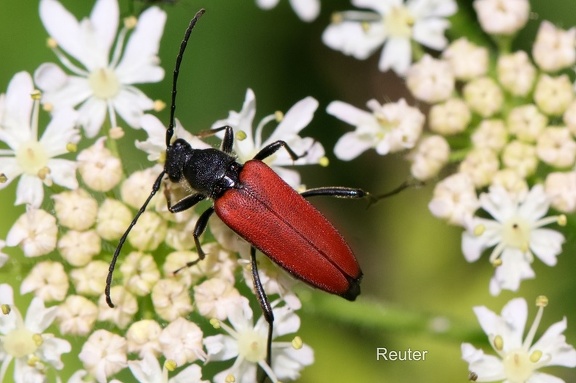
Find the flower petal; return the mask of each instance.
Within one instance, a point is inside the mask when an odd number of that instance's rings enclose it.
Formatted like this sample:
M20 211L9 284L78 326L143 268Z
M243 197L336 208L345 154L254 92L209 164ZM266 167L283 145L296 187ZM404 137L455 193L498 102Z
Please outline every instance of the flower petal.
M567 321L565 317L563 320L556 323L549 327L545 333L540 338L530 349L533 350L539 350L545 355L546 355L552 358L546 362L546 366L556 365L568 367L576 367L576 350L570 345L566 344L566 337L562 333L567 329Z
M23 170L21 168L18 164L16 159L12 157L0 157L0 172L6 176L7 180L6 182L0 184L0 190L4 188L9 185L12 181L22 174Z
M34 89L31 76L28 72L19 72L10 80L4 101L4 113L0 122L0 126L4 129L12 131L22 140L27 140L31 139L30 134L30 121L33 103L31 95Z
M410 40L406 38L397 38L391 37L385 44L380 58L378 67L382 72L391 69L401 75L405 75L410 65L412 58Z
M479 381L489 382L502 380L506 377L502 361L498 357L491 355L486 355L482 350L474 348L470 343L463 343L461 346L462 359L469 363L469 370L472 371L478 375Z
M63 72L61 68L52 63L44 63L35 72L34 77L39 88L45 92L42 97L42 104L51 104L54 108L73 107L86 100L92 96L93 92L86 78L75 76L69 76Z
M373 147L374 143L370 140L364 139L358 135L354 132L349 132L345 134L338 140L334 149L334 153L339 160L347 161L351 160L355 158L365 151Z
M115 39L118 27L119 15L119 8L117 0L98 0L94 6L90 15L90 20L93 30L101 49L106 52L106 58L110 50Z
M560 233L554 230L541 228L542 229L535 229L531 232L530 243L530 248L538 258L548 266L554 266L557 262L557 255L561 253L563 244L565 240L564 236Z
M64 159L51 159L48 163L48 167L50 168L52 180L58 185L66 187L70 189L78 189L78 182L76 177L76 173L77 163L73 161Z
M42 299L37 297L34 297L28 308L24 324L27 329L35 333L43 333L52 323L56 317L58 308L57 306L46 308Z
M290 0L291 5L295 12L301 20L308 22L315 20L318 16L320 12L320 0Z
M318 107L318 101L312 97L307 97L295 104L290 108L274 132L266 142L271 142L276 141L286 136L296 135L305 127L310 123L313 117L314 113Z
M100 130L104 121L107 112L106 108L107 106L105 101L92 97L82 104L78 110L79 117L78 121L84 128L87 137L92 138L96 136Z
M149 110L153 108L153 101L137 88L131 86L127 86L120 91L120 93L114 98L113 102L114 108L127 124L134 128L139 128L140 120L143 115L144 111Z
M68 153L67 146L70 143L77 143L80 139L80 135L78 130L75 125L78 117L77 112L70 108L65 108L53 113L52 119L46 128L40 141L46 152L49 157L53 157Z
M22 174L19 182L17 188L17 196L16 200L15 205L25 204L29 204L35 207L39 207L43 200L44 194L42 181L36 176L26 174Z
M140 17L137 25L126 46L123 57L121 61L115 70L122 83L127 84L157 82L163 79L164 75L164 70L158 65L159 61L157 57L160 40L162 36L166 19L166 13L155 6L146 10Z

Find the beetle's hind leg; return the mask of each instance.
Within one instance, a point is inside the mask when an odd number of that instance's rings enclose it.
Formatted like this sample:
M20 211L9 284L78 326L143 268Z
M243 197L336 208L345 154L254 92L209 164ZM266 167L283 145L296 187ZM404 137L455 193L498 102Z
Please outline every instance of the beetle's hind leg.
M268 329L266 357L266 362L271 369L271 351L273 328L274 316L272 307L260 280L256 258L256 250L254 246L251 246L250 254L251 258L251 269L253 282L257 298L261 307L265 319L268 324ZM258 382L264 382L267 377L264 371L259 367L258 370Z

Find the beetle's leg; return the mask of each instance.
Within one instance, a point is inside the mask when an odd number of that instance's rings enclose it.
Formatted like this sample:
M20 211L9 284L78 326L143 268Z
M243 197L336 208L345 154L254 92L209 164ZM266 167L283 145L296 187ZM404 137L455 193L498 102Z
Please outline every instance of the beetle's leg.
M187 262L184 266L174 271L173 273L176 274L181 270L186 267L190 267L196 264L200 261L204 259L206 255L202 248L200 243L199 238L204 232L207 226L209 219L214 212L214 207L210 207L204 211L198 219L195 226L193 234L193 238L195 243L198 254L198 259L191 261Z
M296 154L285 141L279 140L266 146L259 151L253 158L261 161L268 157L272 155L282 147L287 151L293 161L295 161L307 155L308 151L307 151L300 155Z
M416 180L408 180L389 192L376 196L363 190L358 188L340 187L337 186L333 187L322 187L309 189L301 193L302 197L325 196L331 196L341 198L350 198L355 199L364 198L368 198L369 204L370 205L375 203L382 199L395 195L408 188L413 187L420 187L424 185L423 182Z
M234 135L233 128L227 125L224 126L204 131L197 134L198 137L207 137L212 136L221 131L225 130L224 137L222 141L221 148L222 151L228 154L232 153L233 146L234 142Z
M266 363L271 367L271 351L274 316L272 308L261 282L258 271L256 259L256 250L254 246L251 246L250 254L251 258L251 269L253 282L257 298L261 307L265 319L269 325L268 331ZM265 377L264 375L261 381L264 381Z
M301 193L302 197L325 196L331 196L339 198L350 198L355 199L368 197L370 194L362 189L345 187L333 186L335 187L322 187L309 189Z
M171 204L171 200L168 194L168 190L165 188L165 193L167 201L168 210L172 213L176 213L181 212L190 208L206 198L206 196L200 193L196 193L188 196L179 201L173 205Z

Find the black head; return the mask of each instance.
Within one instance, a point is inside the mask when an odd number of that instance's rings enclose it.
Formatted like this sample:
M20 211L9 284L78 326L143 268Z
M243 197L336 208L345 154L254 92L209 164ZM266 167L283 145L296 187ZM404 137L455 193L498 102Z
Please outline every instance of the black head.
M182 139L177 139L173 144L167 147L166 152L166 157L164 171L168 176L171 181L177 183L183 178L183 169L191 156L193 150L190 144L186 141Z

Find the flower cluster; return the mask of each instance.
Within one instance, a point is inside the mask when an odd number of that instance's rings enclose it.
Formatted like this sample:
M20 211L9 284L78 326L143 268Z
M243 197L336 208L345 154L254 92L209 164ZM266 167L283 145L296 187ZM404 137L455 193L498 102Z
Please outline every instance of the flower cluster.
M166 205L193 193L189 184L158 179L166 160L166 126L155 116L166 104L145 94L138 85L162 81L165 71L160 65L159 48L168 16L160 4L176 1L142 1L140 15L121 18L119 0L97 0L89 16L79 20L57 0L39 0L39 17L49 36L46 45L59 63L41 63L33 73L16 72L0 97L0 184L3 203L21 209L0 244L0 274L9 278L0 284L0 383L56 381L81 382L253 382L262 376L273 382L298 380L303 369L314 362L314 352L299 336L301 303L294 291L294 279L263 256L258 258L258 272L275 320L271 333L265 316L252 311L259 306L252 277L250 246L214 216L200 242L205 256L201 263L193 234L204 205L173 214ZM576 209L576 92L571 70L576 64L576 28L564 29L542 20L530 52L512 49L515 36L531 20L529 0L474 0L473 7L485 40L476 33L449 39L444 34L460 15L456 0L350 0L359 10L337 11L319 39L329 47L362 61L381 49L378 68L404 79L406 97L386 103L370 98L364 110L340 98L319 109L355 128L339 138L333 152L339 160L350 161L373 149L379 155L402 153L410 165L410 178L436 185L428 208L434 216L462 229L461 248L466 262L476 262L485 254L496 271L487 285L490 295L519 291L523 280L536 278L534 261L554 267L570 237L561 232ZM469 365L470 380L489 382L559 383L563 380L539 371L546 366L576 367L576 350L566 341L567 318L554 324L537 340L536 332L548 299L537 298L538 314L525 335L529 307L523 297L510 300L499 315L482 305L473 309L496 357L469 343L461 344L462 359ZM243 164L272 143L282 139L299 157L294 161L289 151L278 150L264 161L296 191L305 188L296 166L329 164L323 144L302 134L321 105L312 95L257 120L255 92L248 87L240 110L222 112L210 128L231 127L234 134L233 154ZM138 130L135 146L150 163L135 171L127 171L128 159L121 148L126 126ZM321 14L320 0L289 0L299 19L311 23ZM105 292L112 253L130 227L109 293L115 307L108 307ZM203 131L195 137L176 119L173 135L200 149L212 147L202 139L215 133ZM274 8L280 0L255 0L260 9ZM30 301L25 318L21 313L28 295ZM15 197L6 192L14 181ZM69 365L62 361L69 357L77 361ZM225 131L217 130L216 137L222 139Z
M174 381L203 382L201 364L236 359L232 367L224 368L217 378L250 383L260 368L274 381L298 378L302 368L313 363L313 351L296 336L290 343L280 339L297 331L301 323L295 311L301 307L298 298L290 293L290 279L269 277L265 266L261 278L271 298L275 317L271 364L267 363L267 324L263 317L254 325L252 311L238 289L252 288L251 278L244 278L248 246L214 218L211 226L212 241L208 238L202 246L208 257L194 268L181 267L199 257L191 233L199 215L192 209L174 215L167 210L163 185L130 234L111 291L114 309L107 306L104 293L111 252L148 196L165 160L165 127L156 117L145 112L161 107L133 85L159 81L165 75L156 57L167 14L157 6L148 7L138 18L128 17L118 31L119 7L117 0L97 0L90 17L78 21L56 0L40 0L40 17L50 36L48 44L65 69L51 62L40 65L33 76L26 72L15 74L0 100L0 140L9 147L0 151L1 188L20 177L16 193L16 205L26 204L25 212L15 221L0 247L19 247L25 258L36 258L33 266L24 268L19 292L35 296L23 321L8 284L0 284L0 382L11 380L5 376L13 360L15 382L44 381L64 367L59 356L72 351L68 338L82 339L75 371L69 380L106 382L127 370L140 382ZM255 127L255 94L249 89L242 110L214 124L232 126L238 139L234 149L240 162L246 161L272 140L285 140L297 153L307 153L295 165L324 163L324 147L312 139L298 135L310 122L319 103L309 96L284 113L278 112L263 118ZM149 137L135 143L153 162L147 168L126 174L118 146L123 129L117 115L130 127L143 129ZM299 172L281 167L294 164L284 152L270 158L270 165L295 188L301 186ZM175 133L199 149L210 146L187 132L178 121ZM1 252L0 265L9 270L20 269L15 258ZM41 104L51 119L45 128L41 127ZM278 125L265 141L261 136L264 126ZM171 186L165 194L178 195L178 185ZM57 336L45 332L51 324L58 332Z
M463 229L462 251L467 262L476 261L490 248L489 260L496 270L488 288L492 295L499 295L502 290L519 291L522 280L536 278L531 264L537 259L549 266L556 265L566 237L557 230L544 227L549 225L566 226L568 214L576 211L575 167L576 163L576 93L570 71L576 63L576 28L563 29L546 20L541 21L531 52L511 49L514 38L529 20L530 6L528 0L475 0L473 4L480 26L488 38L483 43L462 36L450 42L438 38L448 25L438 21L437 17L451 15L454 11L450 1L352 1L355 5L376 10L378 14L355 11L342 12L322 36L327 45L363 60L382 43L386 43L379 65L381 70L391 69L405 77L406 88L416 100L429 106L427 116L402 100L381 105L375 99L368 102L368 112L337 100L328 106L327 112L355 127L355 131L342 136L334 149L339 159L350 160L372 147L380 155L406 150L412 178L428 182L437 181L429 208L433 215ZM464 359L469 362L474 380L515 382L556 381L534 371L552 363L574 368L576 355L558 334L566 327L566 322L549 331L559 338L544 340L530 349L534 328L519 351L526 312L524 305L521 324L514 324L515 338L501 345L506 336L492 318L485 319L484 309L475 309L483 328L491 336L491 344L504 360L500 365L466 343L462 349ZM396 29L401 23L404 29L405 45L411 39L442 52L437 55L425 53L419 56L398 48ZM429 39L437 38L435 44L417 38L426 21L435 21L425 35ZM571 353L556 356L553 347ZM517 299L506 307L518 306Z

